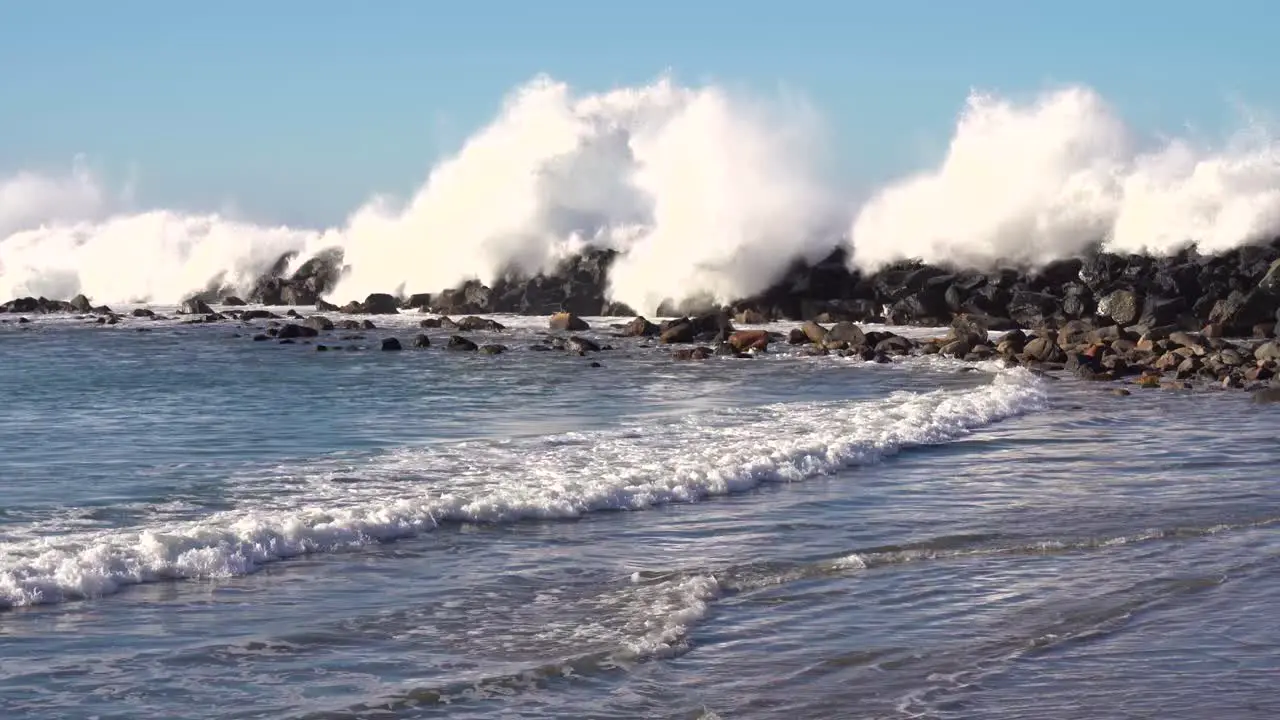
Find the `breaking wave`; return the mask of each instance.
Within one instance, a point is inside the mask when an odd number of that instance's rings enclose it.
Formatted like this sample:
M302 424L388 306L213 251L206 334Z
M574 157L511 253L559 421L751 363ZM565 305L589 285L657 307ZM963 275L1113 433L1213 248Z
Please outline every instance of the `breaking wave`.
M63 179L24 172L0 182L0 297L35 295L66 299L81 291L97 302L176 302L217 282L243 291L285 252L298 252L294 267L324 247L343 247L348 271L328 297L339 302L382 291L435 292L475 277L489 283L510 268L533 273L587 247L610 247L622 252L611 272L610 298L651 313L662 300L708 295L725 302L765 289L797 258L818 259L840 244L852 244L851 263L868 272L904 257L951 265L1038 264L1083 253L1100 242L1116 251L1164 254L1191 245L1212 253L1280 234L1280 145L1256 127L1216 149L1184 139L1154 142L1131 129L1099 95L1086 87L1066 87L1023 103L977 92L967 100L945 155L936 166L893 181L860 203L837 184L825 164L830 155L823 120L806 104L785 98L753 99L715 86L683 87L669 80L597 94L576 94L568 85L541 76L512 92L495 118L432 170L422 186L405 202L375 197L332 228L267 227L214 214L191 214L162 209L125 213L88 172L78 168Z

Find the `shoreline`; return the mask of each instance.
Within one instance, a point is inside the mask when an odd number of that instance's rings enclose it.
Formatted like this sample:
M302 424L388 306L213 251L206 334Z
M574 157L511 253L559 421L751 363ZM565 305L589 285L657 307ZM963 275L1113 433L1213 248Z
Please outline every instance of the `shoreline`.
M1280 402L1280 340L1266 337L1226 338L1212 332L1187 332L1173 327L1127 328L1074 319L1060 327L1035 330L986 328L982 318L959 314L948 327L884 326L849 322L737 323L724 312L650 320L643 317L592 317L592 323L572 313L521 316L521 329L541 332L539 339L523 349L605 359L613 349L607 339L640 341L639 348L662 350L675 362L703 361L715 358L750 359L783 346L803 356L835 356L885 364L899 358L938 355L967 363L996 362L1005 368L1021 367L1051 378L1072 377L1104 386L1120 396L1141 389L1191 390L1227 389L1251 392L1256 403ZM354 314L321 306L308 315L296 307L213 306L193 300L171 310L138 306L120 313L80 298L66 302L34 301L42 317L55 316L90 326L126 326L141 332L159 320L185 325L235 327L235 337L257 342L311 346L318 351L430 349L497 355L513 351L501 341L508 328L492 317L470 315L458 318L412 310ZM0 323L29 326L31 313L0 313ZM375 319L396 317L392 327L375 323Z

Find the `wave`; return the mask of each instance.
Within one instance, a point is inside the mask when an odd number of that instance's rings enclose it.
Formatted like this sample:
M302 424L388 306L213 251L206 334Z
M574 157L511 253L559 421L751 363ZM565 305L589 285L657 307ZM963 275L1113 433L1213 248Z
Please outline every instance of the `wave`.
M991 383L971 390L898 393L878 401L789 404L689 416L680 421L607 433L575 433L521 441L467 443L428 450L403 450L353 468L343 465L281 468L282 478L304 479L304 489L265 500L256 496L239 508L200 519L0 543L0 607L32 605L106 595L133 584L170 579L235 576L254 572L268 563L305 554L334 552L430 532L445 522L501 523L532 519L565 519L597 511L636 510L746 491L764 484L801 481L852 466L871 464L910 447L951 442L992 423L1045 407L1042 382L1022 369L995 374ZM251 486L260 488L271 479L255 478Z
M850 232L853 260L862 270L873 270L901 259L917 258L933 264L986 267L1002 262L1034 266L1081 255L1097 246L1119 253L1167 255L1192 246L1209 255L1280 234L1280 145L1259 127L1241 133L1224 149L1198 147L1189 140L1177 139L1145 149L1140 139L1098 94L1080 86L1044 94L1031 103L1021 104L986 94L972 94L960 118L948 151L938 167L893 183L879 192L860 210Z
M944 265L983 267L1004 263L1035 266L1104 246L1115 251L1166 254L1191 245L1211 254L1280 234L1280 145L1256 127L1215 148L1182 138L1152 141L1131 128L1099 94L1081 85L1055 89L1025 103L978 92L968 98L939 164L885 184L860 204L833 180L826 124L808 104L785 98L754 98L713 85L686 88L665 77L649 85L584 95L551 78L539 77L510 93L496 117L435 168L407 202L377 196L355 210L341 226L325 228L268 227L215 214L196 215L164 209L127 213L81 168L62 179L24 172L0 184L0 297L39 295L64 299L81 292L102 303L148 302L174 304L217 283L243 292L285 252L297 252L293 267L329 246L343 248L347 271L328 297L340 303L374 292L437 292L473 278L489 283L510 269L532 274L586 248L614 248L621 253L610 272L609 298L651 314L662 301L702 297L727 302L759 292L780 278L795 259L816 260L843 246L854 267L869 272L906 257Z

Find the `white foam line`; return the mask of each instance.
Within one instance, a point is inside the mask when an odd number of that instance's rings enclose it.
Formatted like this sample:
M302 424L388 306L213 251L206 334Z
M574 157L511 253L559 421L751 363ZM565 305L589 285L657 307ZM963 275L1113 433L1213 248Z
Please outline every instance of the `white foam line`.
M991 384L968 390L896 394L878 401L787 404L690 416L682 421L612 433L570 433L529 442L465 443L445 448L399 451L358 469L363 483L335 482L333 468L320 464L302 472L307 490L272 507L241 508L205 518L139 528L89 532L0 544L0 606L19 606L106 595L128 585L164 579L232 576L250 573L269 562L310 553L329 552L428 532L443 522L509 522L521 520L573 518L599 510L636 510L749 490L764 483L800 481L851 466L874 463L905 448L949 442L985 425L1043 407L1045 397L1041 383L1023 369L996 374Z

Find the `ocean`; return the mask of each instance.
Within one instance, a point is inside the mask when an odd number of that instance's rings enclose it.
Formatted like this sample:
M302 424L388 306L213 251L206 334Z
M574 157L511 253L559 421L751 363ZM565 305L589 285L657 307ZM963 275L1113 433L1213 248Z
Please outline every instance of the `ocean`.
M433 348L409 348L421 316L406 312L339 341L253 342L253 330L231 323L197 325L129 318L111 327L61 315L0 323L0 716L36 720L464 718L1273 718L1280 714L1280 560L1279 405L1254 405L1244 392L1144 390L1118 396L1116 386L931 356L878 363L834 356L809 357L778 343L757 357L677 362L658 344L615 336L601 317L585 335L610 348L586 357L542 347L546 317L497 317L507 331L468 335L510 348L498 356L445 350L448 332L428 329ZM400 353L378 349L389 334L406 344ZM939 331L894 328L920 338Z

